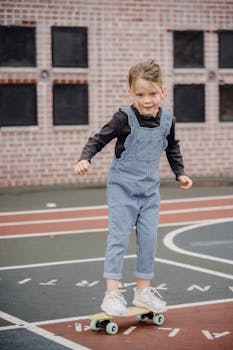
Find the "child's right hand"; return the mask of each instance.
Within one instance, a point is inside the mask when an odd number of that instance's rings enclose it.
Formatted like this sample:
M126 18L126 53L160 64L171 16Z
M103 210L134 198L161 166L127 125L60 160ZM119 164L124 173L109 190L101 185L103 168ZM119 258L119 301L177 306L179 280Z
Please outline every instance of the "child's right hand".
M90 165L89 161L88 161L84 159L85 160L80 160L75 166L74 170L75 174L79 175L83 175L87 173L89 171Z

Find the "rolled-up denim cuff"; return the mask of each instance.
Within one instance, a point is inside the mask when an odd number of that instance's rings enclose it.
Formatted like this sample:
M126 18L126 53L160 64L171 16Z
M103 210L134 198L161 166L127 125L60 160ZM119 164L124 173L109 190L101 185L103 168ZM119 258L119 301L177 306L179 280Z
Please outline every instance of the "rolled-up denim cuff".
M107 273L107 272L103 274L103 278L108 279L120 280L122 278L122 274L114 273Z
M153 273L147 274L148 273L143 273L137 272L135 273L136 277L137 278L146 279L150 280L153 279L154 275Z

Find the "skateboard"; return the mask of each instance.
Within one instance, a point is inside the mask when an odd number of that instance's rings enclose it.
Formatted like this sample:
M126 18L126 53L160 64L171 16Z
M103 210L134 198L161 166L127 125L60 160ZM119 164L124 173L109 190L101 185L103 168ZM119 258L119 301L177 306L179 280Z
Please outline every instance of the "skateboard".
M105 329L106 333L111 335L115 335L118 331L118 324L114 322L110 321L114 318L123 318L132 316L136 316L139 322L143 322L147 320L152 320L155 325L159 326L163 324L165 319L163 314L159 313L155 313L146 308L142 307L140 307L134 306L136 307L131 307L127 308L128 310L128 315L126 316L112 316L108 315L104 312L98 313L90 316L89 319L91 320L90 324L90 328L95 331L98 331L102 329Z

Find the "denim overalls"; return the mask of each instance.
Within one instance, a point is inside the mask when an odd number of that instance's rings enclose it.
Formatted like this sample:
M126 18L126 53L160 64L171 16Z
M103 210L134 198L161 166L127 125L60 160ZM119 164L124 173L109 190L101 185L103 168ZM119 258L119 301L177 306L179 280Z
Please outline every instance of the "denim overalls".
M137 252L136 278L149 279L153 278L154 261L156 248L158 220L159 216L160 198L159 185L160 187L159 167L160 159L163 151L167 146L167 142L166 137L170 132L172 121L172 110L162 108L160 126L152 128L141 127L133 110L129 107L120 109L128 115L128 120L131 131L124 144L125 149L119 159L114 158L108 176L108 199L109 221L109 233L106 252L104 271L104 278L115 279L121 279L123 266L124 256L128 246L130 235L134 226L136 226Z

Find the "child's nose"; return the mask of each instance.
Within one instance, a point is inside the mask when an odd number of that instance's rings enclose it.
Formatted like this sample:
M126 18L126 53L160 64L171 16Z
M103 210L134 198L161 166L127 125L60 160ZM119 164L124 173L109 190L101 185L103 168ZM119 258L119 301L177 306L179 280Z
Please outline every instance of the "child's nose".
M149 96L145 96L144 102L146 103L150 103L151 101L151 97Z

